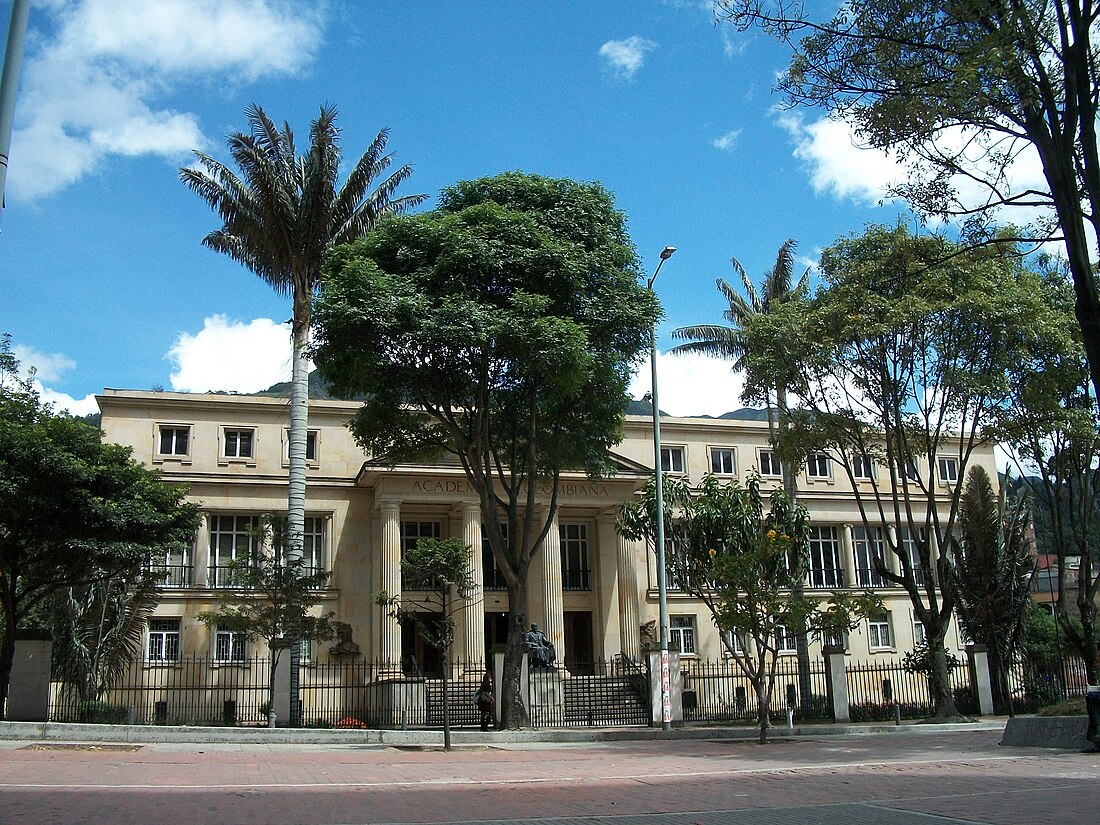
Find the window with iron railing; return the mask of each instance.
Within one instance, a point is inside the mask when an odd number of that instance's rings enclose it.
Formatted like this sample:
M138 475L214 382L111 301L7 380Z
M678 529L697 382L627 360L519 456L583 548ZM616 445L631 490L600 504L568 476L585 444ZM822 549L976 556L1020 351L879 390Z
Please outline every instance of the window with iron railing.
M403 560L408 551L414 548L420 539L441 539L441 522L426 520L410 520L401 522L401 555ZM417 589L423 586L423 582L416 581L414 575L411 579L402 571L402 588L407 589Z
M853 532L853 549L855 565L856 583L858 587L873 588L886 587L886 582L878 572L875 563L875 559L882 559L884 546L881 527L854 527Z
M179 544L167 548L150 559L147 568L148 572L156 578L158 586L169 588L190 588L193 584L193 573L192 546L188 544Z
M841 559L840 544L835 526L827 527L811 527L809 538L810 564L810 587L814 588L831 589L844 587L843 567Z
M209 517L210 552L210 564L208 580L209 586L216 588L237 587L241 585L235 565L247 562L258 550L262 541L262 534L259 515L226 515L216 514Z

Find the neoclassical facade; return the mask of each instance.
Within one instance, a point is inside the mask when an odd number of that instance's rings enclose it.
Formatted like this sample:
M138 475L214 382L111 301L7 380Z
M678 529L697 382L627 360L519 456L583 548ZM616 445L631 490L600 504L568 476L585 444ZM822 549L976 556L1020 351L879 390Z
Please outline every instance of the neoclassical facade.
M406 662L429 674L438 663L432 650L375 604L375 592L402 593L400 562L403 550L422 537L459 537L472 548L476 593L461 609L454 655L472 661L483 661L489 648L505 640L509 596L484 542L478 501L457 462L389 467L372 462L355 443L345 425L357 407L353 402L315 400L310 403L305 554L310 566L332 572L321 605L349 626L360 655L383 662ZM149 623L146 650L150 660L201 654L227 660L265 652L248 650L246 641L223 629L209 630L194 618L200 611L214 608L229 582L227 565L258 541L255 528L263 514L285 510L288 402L284 397L108 390L98 397L106 440L132 447L135 460L161 471L168 482L185 484L204 515L194 543L165 554L163 600ZM528 619L543 628L568 670L621 654L639 659L646 625L658 618L656 574L651 548L619 538L615 528L619 504L635 495L653 470L652 428L649 416L628 415L623 439L614 452L618 471L608 479L590 480L579 474L564 474L558 489L558 508L546 542L532 565ZM847 651L856 661L909 650L922 632L905 593L880 581L869 561L883 530L896 530L892 524L866 531L848 477L824 455L811 458L799 479L800 498L812 515L810 591L871 587L881 594L887 609L848 637ZM707 472L742 481L755 469L769 487L780 484L779 467L768 443L766 422L749 418L662 418L662 463L667 471L697 479ZM702 603L674 591L669 594L670 636L683 655L714 659L722 655L721 640ZM958 482L958 467L942 460L933 483L943 490ZM883 483L885 470L868 463L858 484ZM997 478L992 447L976 458ZM322 661L331 655L327 645L305 654ZM958 651L964 641L952 630L947 643ZM780 647L793 655L793 639L783 639Z

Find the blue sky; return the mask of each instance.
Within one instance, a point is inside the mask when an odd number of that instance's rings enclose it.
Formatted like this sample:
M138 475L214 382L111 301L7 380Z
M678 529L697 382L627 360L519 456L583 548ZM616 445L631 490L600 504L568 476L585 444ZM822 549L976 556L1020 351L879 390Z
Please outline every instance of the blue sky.
M289 377L288 302L244 268L200 246L201 238L217 225L213 212L177 180L194 147L224 159L224 136L246 127L245 109L255 101L279 122L289 121L303 144L321 102L338 105L346 160L351 163L382 126L391 129L389 149L416 170L403 191L432 195L453 182L513 169L600 182L613 192L646 268L651 272L666 244L679 247L656 283L666 311L657 346L666 351L676 326L720 321L723 303L714 286L715 277L734 278L728 259L736 256L757 281L785 239L796 238L806 267L839 236L905 213L878 201L895 168L883 156L855 148L845 128L812 111L783 112L771 87L787 56L766 37L715 24L708 2L646 0L583 2L404 2L340 0L317 4L277 0L34 0L17 105L5 209L0 222L0 331L8 331L23 362L36 366L45 397L78 413L94 410L93 395L105 388L251 391ZM660 357L661 407L675 414L717 414L741 405L727 365ZM12 3L0 0L0 24L6 33ZM645 366L635 395L649 384Z

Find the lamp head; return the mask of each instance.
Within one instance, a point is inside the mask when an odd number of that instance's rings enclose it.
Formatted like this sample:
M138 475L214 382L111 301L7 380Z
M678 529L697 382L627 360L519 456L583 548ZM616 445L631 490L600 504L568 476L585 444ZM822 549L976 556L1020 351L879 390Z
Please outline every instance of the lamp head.
M676 247L670 246L666 246L660 254L660 259L665 260L669 259L677 250Z

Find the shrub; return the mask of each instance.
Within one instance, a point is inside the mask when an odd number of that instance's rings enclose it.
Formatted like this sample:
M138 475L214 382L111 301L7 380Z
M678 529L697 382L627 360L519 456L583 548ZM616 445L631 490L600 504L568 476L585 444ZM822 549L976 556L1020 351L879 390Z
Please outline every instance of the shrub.
M129 707L111 704L103 701L92 700L78 702L77 707L77 717L80 722L99 724L127 724L129 717Z

